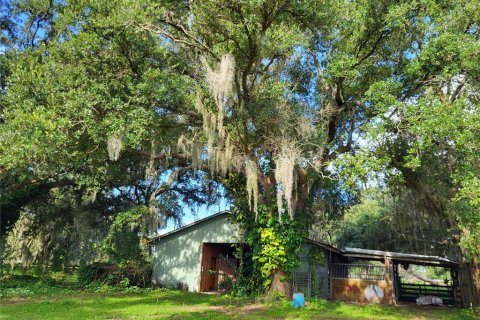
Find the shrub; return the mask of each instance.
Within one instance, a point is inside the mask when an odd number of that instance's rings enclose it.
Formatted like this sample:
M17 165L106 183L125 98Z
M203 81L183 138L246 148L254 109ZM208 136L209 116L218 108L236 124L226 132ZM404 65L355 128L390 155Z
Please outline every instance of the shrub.
M116 284L120 274L119 269L115 266L107 264L94 263L89 265L81 266L78 271L78 281L79 285L83 287L93 282L101 282L109 284Z
M272 294L272 298L274 302L275 300L276 302L281 301L285 299L285 297L284 293L278 290L274 290Z
M132 286L147 287L151 286L152 269L150 264L144 261L129 261L120 265L120 274L122 278L127 278L129 281L129 285Z
M151 280L151 267L145 264L126 264L119 267L115 265L96 263L80 267L78 271L78 284L83 287L93 282L98 282L110 285L119 285L125 288L131 286L147 287L150 286Z
M86 266L81 266L78 270L78 284L83 287L91 283L95 277L97 269L96 266L92 265L84 265Z
M127 278L123 278L119 283L120 286L124 288L128 288L130 285L130 280Z
M186 291L190 290L189 289L188 285L185 283L181 282L177 282L176 287L177 290Z
M219 282L218 287L218 289L224 291L229 292L233 289L234 283L233 279L228 277L223 280L224 281Z

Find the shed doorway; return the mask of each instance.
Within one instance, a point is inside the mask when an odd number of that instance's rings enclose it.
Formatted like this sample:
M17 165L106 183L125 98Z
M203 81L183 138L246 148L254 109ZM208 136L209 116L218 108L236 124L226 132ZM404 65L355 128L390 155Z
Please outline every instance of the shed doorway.
M238 259L235 258L235 249L232 243L202 243L201 273L200 280L200 292L217 291L219 284L229 278L234 278L238 263Z

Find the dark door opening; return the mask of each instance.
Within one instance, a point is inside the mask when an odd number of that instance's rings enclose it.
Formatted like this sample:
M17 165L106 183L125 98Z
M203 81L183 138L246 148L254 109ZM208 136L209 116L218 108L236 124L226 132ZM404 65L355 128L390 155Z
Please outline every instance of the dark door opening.
M200 283L200 291L205 292L218 290L218 285L227 278L234 278L239 260L235 258L235 249L232 243L203 243L202 246L201 272Z

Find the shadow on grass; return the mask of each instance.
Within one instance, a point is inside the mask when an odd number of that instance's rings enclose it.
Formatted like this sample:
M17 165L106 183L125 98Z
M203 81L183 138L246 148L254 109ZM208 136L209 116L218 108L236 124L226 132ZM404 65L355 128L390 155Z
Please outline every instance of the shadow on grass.
M2 306L0 314L0 319L69 319L116 318L163 318L178 315L186 316L187 313L202 312L213 308L211 316L223 309L227 309L243 305L248 301L244 299L231 299L224 297L182 292L159 292L154 291L146 293L80 293L71 295L39 298L31 298L13 303L2 301Z

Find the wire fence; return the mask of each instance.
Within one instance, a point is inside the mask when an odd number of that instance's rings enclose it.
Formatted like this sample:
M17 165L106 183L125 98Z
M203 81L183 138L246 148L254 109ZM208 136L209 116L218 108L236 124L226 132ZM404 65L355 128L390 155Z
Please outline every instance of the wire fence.
M327 272L319 272L315 273L307 272L294 272L293 283L295 291L304 293L308 297L316 297L321 298L328 299L330 295L330 284L329 277Z

